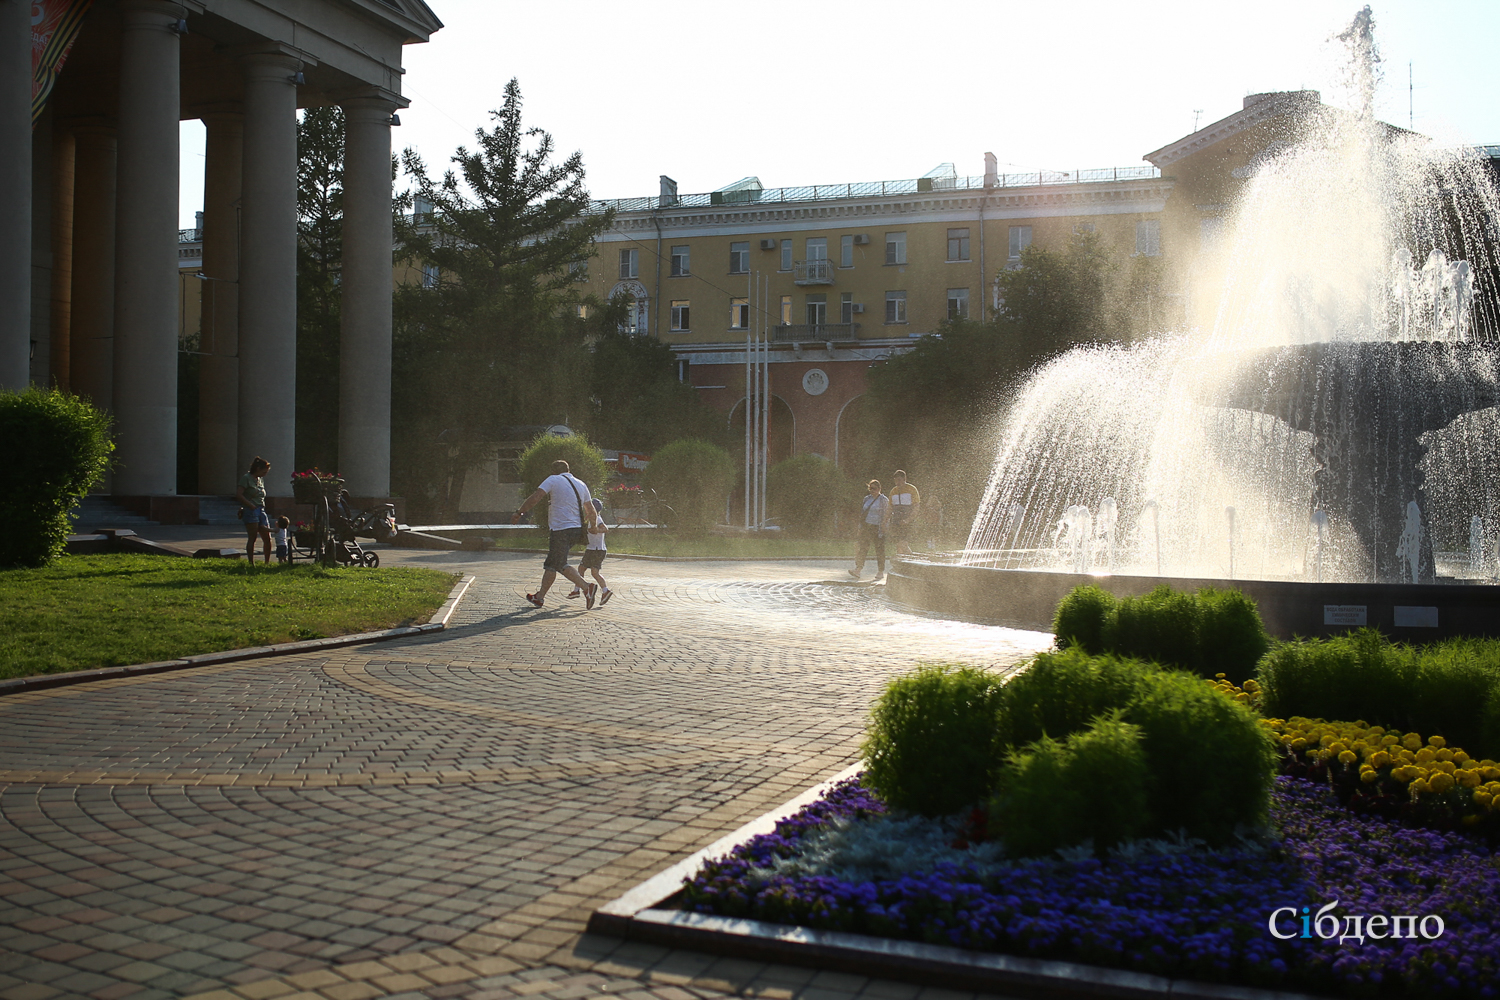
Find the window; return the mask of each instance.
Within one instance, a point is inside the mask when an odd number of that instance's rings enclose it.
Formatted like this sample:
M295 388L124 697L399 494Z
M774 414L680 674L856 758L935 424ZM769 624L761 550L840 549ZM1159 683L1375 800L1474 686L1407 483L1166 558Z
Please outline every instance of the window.
M627 310L624 322L620 326L620 331L634 335L646 335L649 331L649 297L632 297L627 304Z
M827 242L826 238L808 238L806 241L806 259L810 261L827 259Z
M731 298L730 329L747 329L750 324L750 310L748 298Z
M886 241L885 262L888 265L906 264L906 232L888 232L885 237Z
M907 322L906 313L906 294L905 290L886 291L886 323L891 324Z
M588 306L584 304L580 304L576 306L576 316L580 319L588 319Z
M619 277L623 279L638 278L638 271L639 250L629 249L619 251Z
M440 283L440 270L435 264L424 264L422 268L421 287L425 289L436 289Z
M749 273L749 246L748 242L731 242L729 272L733 274Z
M790 325L792 318L792 296L784 294L781 298L781 325Z
M849 268L854 266L853 261L853 235L845 235L841 237L840 244L841 255L840 260L840 267Z
M962 319L967 319L969 314L969 288L947 289L947 316L949 320Z
M1158 220L1141 220L1136 223L1136 255L1155 256L1160 255L1160 224Z
M847 292L841 293L840 314L840 322L844 324L849 324L853 322L853 300L852 293Z
M970 261L970 242L969 229L965 228L947 229L947 261Z
M689 376L689 371L690 361L686 358L679 358L677 361L677 368L678 380L685 383L690 381Z
M674 277L690 275L690 246L672 246L671 251L671 266L670 275Z
M826 323L826 294L808 294L806 298L806 323L811 326L820 326Z
M569 273L572 280L578 282L587 282L589 279L588 264L587 260L572 261L569 266Z
M782 239L780 245L780 270L784 271L788 271L792 270L793 261L792 250L792 240L788 239Z
M1009 259L1017 260L1022 256L1022 251L1032 243L1032 226L1010 226L1009 231Z
M690 329L689 306L689 300L671 300L671 331L686 331Z

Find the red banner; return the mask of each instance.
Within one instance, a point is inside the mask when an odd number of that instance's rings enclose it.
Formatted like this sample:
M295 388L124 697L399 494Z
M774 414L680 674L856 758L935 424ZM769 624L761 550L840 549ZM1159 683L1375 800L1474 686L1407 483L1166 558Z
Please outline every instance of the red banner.
M31 0L32 57L33 78L32 91L32 115L34 127L43 110L81 26L92 0Z

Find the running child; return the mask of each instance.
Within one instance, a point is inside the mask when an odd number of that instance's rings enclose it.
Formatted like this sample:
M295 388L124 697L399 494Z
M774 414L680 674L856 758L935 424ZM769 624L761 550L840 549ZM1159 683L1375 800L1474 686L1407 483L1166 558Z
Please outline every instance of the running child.
M589 531L586 549L579 566L579 572L590 571L600 588L600 606L606 605L613 595L600 571L606 554L605 534L608 529L602 517L596 517L594 528ZM593 507L596 515L602 514L602 501L591 498L589 502ZM575 586L574 590L566 596L571 599L581 596L581 590Z

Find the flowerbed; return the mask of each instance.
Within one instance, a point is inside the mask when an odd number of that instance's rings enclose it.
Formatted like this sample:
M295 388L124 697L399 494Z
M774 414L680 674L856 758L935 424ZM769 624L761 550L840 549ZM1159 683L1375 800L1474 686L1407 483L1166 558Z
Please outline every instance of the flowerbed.
M694 911L1036 957L1092 963L1169 976L1340 994L1493 997L1500 977L1500 869L1493 851L1473 837L1408 827L1383 817L1353 815L1322 785L1286 776L1277 778L1267 837L1214 851L1194 843L1126 847L1101 859L1082 851L1065 852L1065 859L1004 860L995 850L953 848L919 869L888 877L845 877L813 860L837 831L886 817L886 807L855 779L841 784L767 835L753 838L685 883L685 906ZM1303 906L1313 915L1337 901L1326 913L1339 917L1382 915L1441 916L1445 928L1434 937L1338 939L1300 931ZM1272 934L1273 910L1292 908Z

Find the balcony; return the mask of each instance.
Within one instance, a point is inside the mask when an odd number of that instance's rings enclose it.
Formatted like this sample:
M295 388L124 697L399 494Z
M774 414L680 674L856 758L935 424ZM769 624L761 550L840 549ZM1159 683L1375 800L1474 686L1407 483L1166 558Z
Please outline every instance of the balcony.
M814 259L803 261L795 261L793 267L795 284L801 286L830 285L834 283L834 268L830 259Z
M821 324L788 324L778 325L771 328L773 342L778 343L844 342L858 340L860 323L823 323Z

